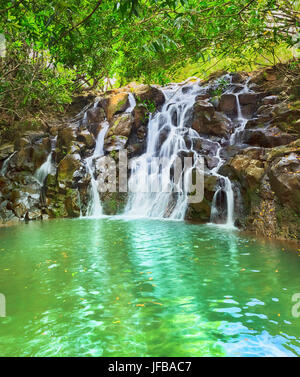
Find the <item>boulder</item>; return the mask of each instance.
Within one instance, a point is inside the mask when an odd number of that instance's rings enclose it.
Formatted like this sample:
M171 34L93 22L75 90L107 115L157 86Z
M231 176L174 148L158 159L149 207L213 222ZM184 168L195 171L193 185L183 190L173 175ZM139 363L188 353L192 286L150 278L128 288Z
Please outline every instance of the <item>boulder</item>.
M78 191L73 189L68 189L64 200L64 204L66 212L68 217L79 217L80 215L80 204L78 196Z
M249 186L252 186L258 183L259 183L265 172L264 165L261 161L252 159L247 156L243 156L239 155L235 157L232 160L230 164L231 166L239 177L243 177L246 181Z
M231 126L230 120L224 115L222 113L216 112L213 105L206 101L200 100L195 103L193 108L192 123L192 128L200 134L219 136L223 137L227 136L230 130Z
M211 205L214 195L218 181L218 178L215 176L206 174L204 178L204 197L202 201L198 203L190 203L189 206L187 216L188 219L196 219L205 222L209 221L210 217L211 209Z
M34 165L32 161L32 156L33 148L30 146L20 150L19 152L12 157L10 165L14 167L18 170L20 170L34 172Z
M77 140L82 143L88 148L93 148L95 145L95 139L92 134L88 131L86 130L82 130L77 136Z
M113 93L109 95L108 95L101 100L100 100L99 104L105 111L107 119L110 123L114 115L124 112L129 106L129 97L128 93L124 92L120 92L118 93Z
M140 85L134 88L133 87L133 92L137 100L137 102L146 103L152 103L154 104L156 108L161 106L165 101L165 98L163 92L157 88L153 86L147 85Z
M128 137L130 135L133 124L133 119L131 115L132 114L124 114L119 116L115 116L112 120L112 126L109 130L107 136L117 135L122 136Z
M36 142L37 140L42 139L42 138L48 136L42 131L27 131L23 133L22 137L29 140L32 143Z
M94 123L98 124L104 121L105 119L105 112L103 108L98 106L87 110L86 113L86 120L88 124L94 124Z
M10 156L14 151L14 145L12 144L8 144L8 143L0 146L0 160L4 160Z
M262 104L265 105L273 105L278 103L279 101L279 97L275 95L271 95L273 96L268 96L263 98L262 100Z
M49 138L44 138L32 146L32 153L31 157L34 167L35 170L39 168L46 160L51 149L51 142Z
M261 95L257 93L241 93L243 94L239 94L238 98L241 105L248 105L250 104L257 105L258 101L259 102Z
M15 219L15 215L13 211L12 210L7 208L8 202L9 201L4 201L0 202L0 221L4 224L14 220Z
M58 180L61 181L66 181L70 182L73 180L73 176L75 172L75 171L79 169L81 165L81 158L79 154L67 154L60 162L58 166Z
M283 132L276 127L271 127L271 128L251 130L245 130L244 137L244 142L250 145L255 146L259 146L269 148L288 144L295 140L298 137L295 135L291 135Z
M237 99L235 95L233 94L223 94L220 99L219 103L218 110L225 113L226 115L235 116L237 115Z
M145 106L141 104L138 104L134 109L132 114L134 119L133 125L134 127L134 129L138 130L139 127L144 126L147 124L148 120L147 114L148 112Z
M28 210L25 216L25 220L41 220L42 218L42 213L40 209L33 209L29 211Z
M234 84L239 84L243 83L246 79L248 74L244 72L240 72L236 73L232 73L231 76L231 82Z
M268 175L269 175L271 187L278 197L283 205L287 205L298 213L299 213L300 203L300 154L295 153L291 153L286 156L275 159L272 165Z
M77 138L76 132L75 128L69 125L69 126L64 125L59 128L58 132L57 145L57 149L61 149L67 151L70 147L73 141L74 142Z

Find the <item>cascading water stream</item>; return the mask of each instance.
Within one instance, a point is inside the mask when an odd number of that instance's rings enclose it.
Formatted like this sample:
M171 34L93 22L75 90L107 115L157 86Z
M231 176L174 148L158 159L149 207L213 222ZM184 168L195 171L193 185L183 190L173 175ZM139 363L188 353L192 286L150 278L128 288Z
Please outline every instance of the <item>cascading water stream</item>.
M5 175L7 171L9 166L9 163L11 159L17 152L18 151L16 151L12 153L3 163L2 167L0 171L0 176L5 176Z
M195 139L205 140L189 126L189 114L201 89L198 84L190 85L190 90L183 92L178 84L164 89L166 101L162 109L155 116L150 118L148 125L147 150L144 154L133 161L131 168L131 176L129 180L129 199L124 212L125 217L136 217L165 218L183 220L188 206L187 193L182 190L174 194L176 186L174 179L170 177L169 173L176 157L183 153L192 154L195 158L198 154L193 147ZM221 157L221 151L223 147L219 142L211 142L217 146L215 157L217 161L216 166L208 173L218 177L219 183L212 202L211 217L211 223L225 222L224 225L228 228L234 228L234 194L231 181L228 177L218 174L225 161ZM245 84L238 93L234 93L235 87L225 92L236 95L237 109L237 118L234 122L238 124L230 138L229 145L233 145L239 142L248 120L243 116L239 98L239 94L251 92ZM218 199L220 195L223 207L226 201L226 218L221 220L218 205ZM163 158L169 162L162 167L159 161ZM157 193L152 191L153 186L158 187ZM230 75L230 80L229 84L232 84Z
M102 128L98 134L95 147L94 152L92 156L85 159L86 169L89 174L91 178L90 198L87 210L87 217L99 217L103 215L102 207L99 195L98 189L98 185L97 181L94 176L94 171L93 164L96 158L104 155L104 142L105 136L109 127L109 123L105 121L102 124Z
M169 176L171 169L177 157L183 154L192 154L195 160L198 154L193 148L193 139L200 138L196 131L188 127L189 116L199 90L199 86L197 82L196 84L190 86L190 90L187 94L183 94L179 85L175 85L164 89L164 93L166 101L161 110L154 117L150 117L148 125L147 150L144 154L132 161L131 172L131 176L129 180L129 199L123 215L129 217L135 217L166 218L180 220L184 218L188 202L188 194L185 189L178 186L178 182L174 182L174 177ZM192 173L193 165L189 170L185 172L184 180Z
M55 137L51 139L51 151L48 156L46 160L37 170L34 175L34 176L40 185L41 186L43 186L45 181L47 177L53 170L54 169L52 161L53 152L55 149L56 145L57 137Z
M217 199L221 192L224 191L226 195L226 205L227 215L226 222L224 225L228 228L235 228L234 223L234 193L232 188L232 184L229 178L218 174L219 170L225 161L220 158L220 152L222 148L219 143L218 150L216 156L218 159L218 163L216 167L212 171L213 175L217 176L222 183L223 181L223 185L218 188L215 193L213 199L212 203L211 216L211 222L216 223L219 216L219 212L217 206ZM230 137L229 141L229 145L234 145L240 143L242 139L242 135L246 125L249 120L243 116L240 102L239 98L240 94L249 93L253 92L248 88L248 79L243 87L239 93L233 93L230 88L225 94L234 94L236 98L237 116L236 122L238 125ZM230 75L230 85L232 83Z
M126 113L131 113L134 109L136 105L136 101L134 95L132 93L128 93L129 106L126 110Z

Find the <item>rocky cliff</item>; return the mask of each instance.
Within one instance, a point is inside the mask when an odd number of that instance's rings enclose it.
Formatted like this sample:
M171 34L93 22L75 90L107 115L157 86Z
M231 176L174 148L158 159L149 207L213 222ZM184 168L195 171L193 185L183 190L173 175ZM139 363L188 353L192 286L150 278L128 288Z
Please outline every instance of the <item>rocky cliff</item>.
M216 142L222 146L221 157L224 161L219 173L231 179L234 194L235 210L235 222L237 226L273 238L300 239L300 79L286 77L281 68L277 66L252 73L218 74L199 84L203 89L196 99L189 117L189 125L203 138L196 144L197 152L205 158L206 169L204 201L189 206L185 218L207 223L210 219L212 201L216 191L217 177L209 173L216 165ZM149 117L161 108L166 99L158 86L132 84L125 87L74 99L70 112L80 112L65 122L49 121L43 129L26 131L14 135L12 140L7 140L0 145L0 218L3 223L22 220L32 220L59 217L77 217L87 212L90 193L91 175L86 166L86 159L93 154L97 137L107 121L108 127L104 141L104 153L118 161L118 151L126 148L130 157L138 156L145 151L147 138ZM105 214L120 213L126 202L126 193L100 193ZM237 126L236 121L239 110L247 122L238 142L229 144L230 138ZM189 90L190 80L181 85L182 93ZM249 93L239 92L246 82L250 89ZM102 168L96 160L95 172ZM162 132L160 143L164 144L165 137ZM49 170L44 170L47 160L50 166ZM220 201L225 200L220 190ZM41 166L46 175L40 174ZM238 93L239 109L235 92Z

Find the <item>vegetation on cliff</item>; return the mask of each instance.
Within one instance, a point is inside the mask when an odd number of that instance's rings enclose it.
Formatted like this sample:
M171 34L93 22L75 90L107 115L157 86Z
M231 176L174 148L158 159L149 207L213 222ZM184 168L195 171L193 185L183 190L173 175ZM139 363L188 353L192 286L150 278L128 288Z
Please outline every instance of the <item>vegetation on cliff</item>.
M244 64L256 63L262 59L270 64L277 63L278 59L292 56L290 50L300 42L297 30L299 23L299 1L265 0L234 0L225 2L221 0L198 1L194 0L122 0L118 1L98 0L47 1L41 0L2 0L0 8L0 31L6 39L6 56L0 58L0 93L1 129L2 133L18 121L23 128L41 123L44 112L50 108L63 111L65 104L70 102L73 94L89 88L103 89L111 84L111 79L117 80L114 85L123 85L132 80L150 81L161 84L180 76L182 72L201 75L212 67L220 67L220 60L223 68L235 68Z

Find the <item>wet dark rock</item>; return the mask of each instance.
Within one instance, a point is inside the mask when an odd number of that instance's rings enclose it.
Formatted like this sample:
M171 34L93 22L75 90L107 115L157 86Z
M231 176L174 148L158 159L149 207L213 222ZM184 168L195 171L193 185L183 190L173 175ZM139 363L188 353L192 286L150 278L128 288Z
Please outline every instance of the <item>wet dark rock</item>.
M137 130L142 126L146 126L148 122L148 115L147 117L148 112L145 106L140 104L139 104L134 108L133 113L134 122L133 124L135 129Z
M195 103L193 110L192 123L192 128L200 134L212 135L219 136L226 136L230 130L231 126L230 121L227 117L220 113L215 111L214 106L210 103L206 101L200 100Z
M95 145L95 139L92 134L88 131L86 130L82 130L79 134L78 132L77 139L78 141L83 143L89 148L93 148Z
M14 145L12 144L4 144L0 146L0 160L4 160L10 156L14 151Z
M218 178L212 175L206 174L204 177L204 197L202 201L197 203L191 203L188 210L187 215L186 214L187 219L196 219L202 222L207 222L210 220L211 206L213 198L216 188L218 182Z
M164 93L163 95L162 91L157 88L153 86L147 85L139 85L133 89L133 92L137 100L137 101L142 103L145 102L149 104L150 103L154 103L156 107L157 108L164 104L165 100Z
M73 126L64 125L59 128L58 133L57 145L57 149L62 149L62 151L68 151L72 143L73 142L77 140L76 130Z
M279 97L277 96L267 96L262 99L262 104L265 105L273 105L278 103L279 101Z
M105 113L104 109L98 106L99 107L92 107L92 108L87 110L86 115L86 120L88 124L88 125L96 123L97 125L105 120Z
M271 187L283 204L287 205L296 211L299 211L300 205L300 163L299 154L291 153L286 156L278 158L274 161L269 171L269 175Z
M243 72L241 73L233 73L229 74L231 75L231 81L232 83L239 84L244 83L248 75L247 73Z
M270 128L261 129L253 130L245 130L244 137L244 142L250 145L255 146L260 146L268 148L288 144L298 137L280 131L277 127L272 127Z
M227 115L232 116L236 116L237 114L237 99L235 95L233 94L223 94L220 99L218 110L225 113Z

